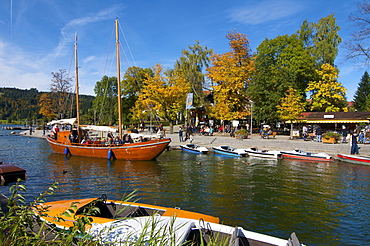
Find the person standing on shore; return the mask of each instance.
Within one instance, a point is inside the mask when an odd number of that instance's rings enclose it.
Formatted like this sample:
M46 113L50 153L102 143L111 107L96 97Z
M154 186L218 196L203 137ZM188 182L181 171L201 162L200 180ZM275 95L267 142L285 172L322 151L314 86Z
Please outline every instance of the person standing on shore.
M183 142L183 133L181 125L179 128L179 133L178 131L179 137L180 142Z
M359 154L359 150L357 142L358 132L357 134L357 129L354 129L353 133L351 137L351 154Z
M316 130L316 140L317 142L321 142L322 140L322 129L320 125L317 125Z
M342 125L342 143L347 143L347 139L346 141L347 137L347 133L348 135L347 130L345 126L346 125Z

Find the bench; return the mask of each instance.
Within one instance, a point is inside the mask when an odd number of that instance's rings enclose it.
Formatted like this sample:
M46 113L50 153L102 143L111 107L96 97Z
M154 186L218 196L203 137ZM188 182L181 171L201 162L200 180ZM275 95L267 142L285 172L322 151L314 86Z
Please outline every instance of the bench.
M275 138L277 133L278 132L273 132L270 134L266 134L262 135L263 140L265 138L270 139L271 138Z

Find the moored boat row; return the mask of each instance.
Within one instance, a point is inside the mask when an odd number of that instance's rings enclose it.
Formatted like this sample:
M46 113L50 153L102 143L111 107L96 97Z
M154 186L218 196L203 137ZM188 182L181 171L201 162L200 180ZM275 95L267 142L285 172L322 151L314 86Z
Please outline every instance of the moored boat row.
M285 158L305 160L316 161L329 161L333 158L331 156L325 153L314 153L303 151L298 149L290 151L280 151L260 149L255 147L244 149L236 149L230 146L224 145L220 145L222 146L212 147L214 154L218 154L237 157L254 156L252 157L268 158L272 159ZM187 152L197 153L202 154L206 154L209 152L207 148L203 147L193 144L184 144L186 145L181 145L181 149Z

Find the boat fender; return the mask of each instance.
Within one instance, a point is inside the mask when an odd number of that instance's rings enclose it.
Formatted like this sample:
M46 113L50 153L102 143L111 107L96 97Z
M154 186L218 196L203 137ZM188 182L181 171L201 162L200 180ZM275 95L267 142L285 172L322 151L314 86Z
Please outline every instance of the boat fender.
M70 152L68 148L67 147L64 149L64 153L66 156L70 154Z
M108 152L108 156L107 156L109 160L113 158L114 158L114 154L112 150L110 149Z

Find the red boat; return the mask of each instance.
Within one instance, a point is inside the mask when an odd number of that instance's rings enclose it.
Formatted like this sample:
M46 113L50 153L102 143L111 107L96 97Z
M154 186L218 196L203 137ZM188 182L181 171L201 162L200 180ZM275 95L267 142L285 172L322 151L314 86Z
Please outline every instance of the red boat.
M331 161L332 157L329 155L325 153L313 153L304 151L297 149L296 150L288 151L281 151L281 154L283 158L295 159L311 161Z
M337 155L340 160L356 164L370 165L370 156L356 155L349 155L343 154L339 154Z

